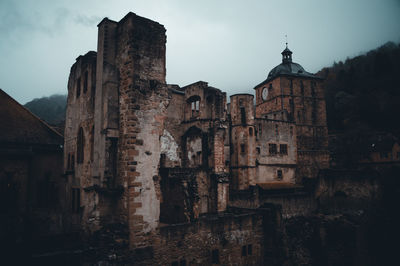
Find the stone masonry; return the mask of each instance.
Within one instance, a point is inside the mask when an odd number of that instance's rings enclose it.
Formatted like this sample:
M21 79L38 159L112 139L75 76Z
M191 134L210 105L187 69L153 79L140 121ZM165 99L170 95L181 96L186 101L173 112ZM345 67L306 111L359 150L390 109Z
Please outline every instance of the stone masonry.
M129 12L119 23L105 18L98 24L98 49L78 58L71 69L68 85L68 101L65 134L64 167L70 190L72 220L75 227L80 229L89 238L117 223L126 229L128 233L113 241L128 244L128 260L139 265L157 264L186 265L222 264L227 265L260 265L269 262L279 263L280 257L275 257L265 250L280 249L276 236L280 229L279 210L268 206L268 199L256 196L266 190L296 191L302 188L303 180L316 178L321 170L328 167L327 136L325 105L320 79L306 72L283 72L291 54L287 47L283 54L283 66L272 71L267 80L255 87L256 95L244 94L231 95L229 105L224 92L201 81L182 87L166 83L166 29L158 23ZM255 196L250 202L243 199L249 195ZM308 202L310 195L301 202Z

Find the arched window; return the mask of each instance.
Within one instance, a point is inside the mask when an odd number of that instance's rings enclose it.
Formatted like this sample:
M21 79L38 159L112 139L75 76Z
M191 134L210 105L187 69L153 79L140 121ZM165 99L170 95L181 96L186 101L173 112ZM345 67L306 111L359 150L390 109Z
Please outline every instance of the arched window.
M191 113L191 117L197 117L199 115L200 107L200 97L196 95L197 96L194 96L190 97L187 101L190 107Z
M78 132L77 141L77 162L78 164L83 163L84 157L84 144L85 142L84 137L84 133L82 127L80 127Z

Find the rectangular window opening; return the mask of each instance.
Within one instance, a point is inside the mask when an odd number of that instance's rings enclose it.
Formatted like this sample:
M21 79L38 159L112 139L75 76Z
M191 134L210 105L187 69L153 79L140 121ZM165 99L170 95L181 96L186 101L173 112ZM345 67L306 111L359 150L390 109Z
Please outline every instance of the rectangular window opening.
M277 170L277 179L282 180L283 177L282 170Z
M280 154L283 155L287 155L288 151L287 150L287 144L280 144Z
M242 257L247 256L247 246L242 246Z
M249 244L247 247L247 251L248 255L252 255L252 244Z
M240 108L241 114L241 122L244 126L246 123L246 115L245 108L243 107Z
M277 153L277 145L275 144L269 144L269 154L272 155L278 154Z
M212 263L214 264L218 264L220 263L219 258L219 251L218 249L214 249L213 251L212 249Z

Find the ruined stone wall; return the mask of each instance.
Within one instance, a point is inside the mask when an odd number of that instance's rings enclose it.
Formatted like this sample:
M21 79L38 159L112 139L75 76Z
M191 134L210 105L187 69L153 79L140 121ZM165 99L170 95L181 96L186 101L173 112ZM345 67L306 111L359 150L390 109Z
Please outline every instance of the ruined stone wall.
M321 212L336 213L341 213L345 211L349 211L366 210L378 202L382 194L379 177L376 172L371 171L331 170L326 170L321 172L320 176L318 180L315 194L318 201Z
M93 181L94 145L94 118L96 78L96 52L88 52L86 55L78 57L76 62L71 68L68 84L68 93L64 145L64 169L67 176L68 184L67 190L68 192L67 199L71 204L67 205L72 214L75 218L71 219L73 223L82 223L84 230L95 230L99 224L99 220L96 211L96 202L91 194L83 192L85 189L94 185ZM75 200L77 200L80 207L76 207L74 211L71 209L73 197L72 195L72 189L76 189L79 196L75 196Z
M318 206L313 194L306 191L299 187L297 188L292 188L268 190L264 190L257 186L251 187L247 190L237 191L230 191L230 197L229 206L232 207L256 209L269 204L272 204L279 207L282 218L286 219L291 217L306 216L310 215L317 210Z
M265 246L263 216L258 213L240 215L228 214L219 217L209 218L204 217L190 224L180 224L165 226L159 228L159 236L153 241L154 245L142 251L135 251L139 254L146 253L142 256L133 256L135 265L208 265L218 264L225 265L262 265L264 258L264 248ZM270 241L273 242L272 236L266 236L271 238Z
M119 90L120 96L119 121L120 125L119 136L119 151L118 174L125 189L120 206L120 215L127 216L130 243L131 247L150 246L148 233L152 234L159 223L160 205L160 196L158 171L161 152L160 138L163 134L166 115L166 109L169 103L168 90L165 84L165 45L166 39L164 26L129 12L126 17L121 20L118 25L117 62L117 66L119 73Z
M183 92L175 90L169 90L170 103L167 108L165 127L163 133L161 137L161 152L163 157L160 167L164 167L168 168L175 167L182 167L182 156L184 151L182 149L182 127L181 122L183 121L185 101Z

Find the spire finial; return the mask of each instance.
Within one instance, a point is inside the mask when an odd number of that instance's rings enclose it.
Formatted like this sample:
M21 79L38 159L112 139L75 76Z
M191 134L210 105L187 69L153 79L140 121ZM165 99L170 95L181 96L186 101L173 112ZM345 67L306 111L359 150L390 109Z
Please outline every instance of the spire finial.
M288 42L287 35L285 35L286 41L286 48L288 48Z

